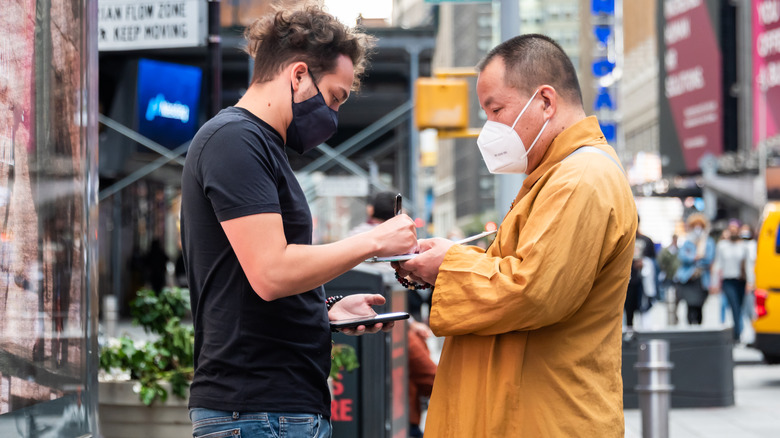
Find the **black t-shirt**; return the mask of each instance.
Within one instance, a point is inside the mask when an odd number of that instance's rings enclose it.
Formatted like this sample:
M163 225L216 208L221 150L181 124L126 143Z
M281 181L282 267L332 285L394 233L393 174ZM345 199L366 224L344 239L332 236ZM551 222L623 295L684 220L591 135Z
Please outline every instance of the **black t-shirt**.
M232 107L223 110L200 129L191 142L182 177L181 233L183 251L190 291L195 332L195 373L188 406L219 410L253 412L292 412L330 415L330 398L327 386L331 341L323 288L268 302L259 297L251 287L219 222L264 212L281 214L287 242L291 244L312 244L312 218L303 192L290 167L280 135L266 123L244 109Z

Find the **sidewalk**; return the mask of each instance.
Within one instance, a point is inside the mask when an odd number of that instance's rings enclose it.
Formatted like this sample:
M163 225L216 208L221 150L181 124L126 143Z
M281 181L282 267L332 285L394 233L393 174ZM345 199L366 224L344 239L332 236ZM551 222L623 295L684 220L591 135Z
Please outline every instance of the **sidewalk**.
M760 438L780 436L780 366L763 364L762 353L743 344L751 342L754 334L748 322L745 321L746 326L742 337L743 345L737 345L733 348L734 368L734 385L735 405L730 407L708 408L676 408L669 411L669 437L680 438ZM720 296L711 296L705 303L703 311L703 327L723 327L720 323ZM625 412L626 438L642 438L641 410L628 408ZM667 309L663 303L658 303L645 315L644 328L666 328ZM686 326L684 304L678 310L679 327ZM726 325L731 326L730 312L727 312Z
M780 437L780 365L765 365L760 351L744 346L752 340L754 334L748 322L744 321L746 326L742 337L743 345L738 345L733 348L735 401L735 406L716 408L676 408L669 411L669 437L676 438L755 438ZM668 310L664 303L656 303L642 319L644 329L667 329ZM705 303L703 311L703 328L722 328L720 321L720 296L711 296ZM628 409L624 411L625 417L625 438L642 438L642 426L641 411L637 409ZM438 362L443 338L434 338L428 342L434 361ZM677 310L679 324L674 327L684 327L688 325L685 319L685 305L681 304ZM725 325L732 326L730 312L727 312Z
M680 438L763 438L780 436L780 365L736 365L734 371L735 397L735 405L730 407L714 408L682 408L672 409L669 414L669 437ZM642 438L641 412L637 409L625 410L626 438Z

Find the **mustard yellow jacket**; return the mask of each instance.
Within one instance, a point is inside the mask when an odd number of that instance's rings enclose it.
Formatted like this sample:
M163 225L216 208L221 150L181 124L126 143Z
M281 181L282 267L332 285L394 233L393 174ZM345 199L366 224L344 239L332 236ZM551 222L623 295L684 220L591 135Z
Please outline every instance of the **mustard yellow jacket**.
M455 245L447 253L436 280L430 322L435 335L446 336L434 386L425 427L425 438L450 437L584 437L603 438L623 436L621 357L622 317L638 219L635 203L622 168L598 152L570 154L583 145L595 146L618 159L613 149L605 141L595 117L588 117L557 135L538 167L526 178L513 206L501 224L493 244L487 249Z

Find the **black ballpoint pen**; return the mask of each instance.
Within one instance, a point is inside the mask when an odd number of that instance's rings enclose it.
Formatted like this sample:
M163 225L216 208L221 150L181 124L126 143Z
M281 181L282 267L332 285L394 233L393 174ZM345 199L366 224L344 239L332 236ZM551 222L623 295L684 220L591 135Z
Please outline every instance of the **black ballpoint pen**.
M394 213L396 215L400 215L402 211L402 196L399 192L396 196L395 200Z

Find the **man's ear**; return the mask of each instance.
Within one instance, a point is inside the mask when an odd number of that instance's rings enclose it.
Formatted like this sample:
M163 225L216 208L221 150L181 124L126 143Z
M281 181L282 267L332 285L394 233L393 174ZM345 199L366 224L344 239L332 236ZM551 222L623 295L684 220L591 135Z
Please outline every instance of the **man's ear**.
M291 83L294 90L297 92L301 84L301 82L308 72L308 67L306 63L299 61L291 64L290 69L290 73Z
M544 113L546 118L549 119L556 113L558 105L560 104L559 96L556 91L552 86L548 85L542 85L539 92L540 95L544 104Z

